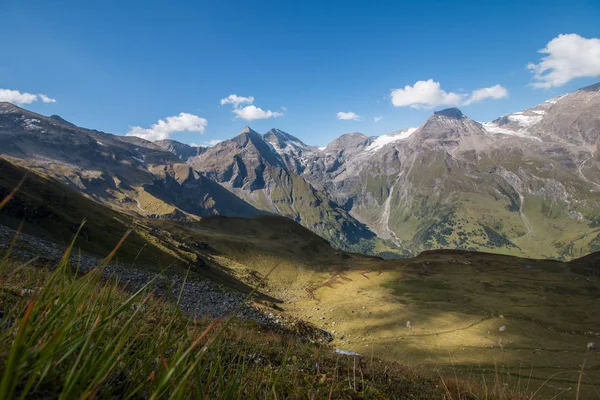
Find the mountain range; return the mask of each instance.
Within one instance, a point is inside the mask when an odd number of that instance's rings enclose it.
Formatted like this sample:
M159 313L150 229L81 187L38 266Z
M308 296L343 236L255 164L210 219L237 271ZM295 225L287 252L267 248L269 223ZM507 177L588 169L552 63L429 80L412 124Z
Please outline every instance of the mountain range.
M418 128L403 129L378 137L355 132L340 136L323 149L308 145L288 133L274 128L262 135L247 127L233 138L209 148L186 145L173 140L152 142L136 137L118 136L76 126L57 116L46 117L7 103L0 103L0 157L54 179L111 208L147 217L195 222L208 215L252 217L273 213L293 219L342 249L390 257L413 255L428 249L443 248L484 251L533 257L569 259L600 250L600 159L597 153L600 136L600 83L552 99L521 112L504 115L490 122L476 122L455 108L436 111Z

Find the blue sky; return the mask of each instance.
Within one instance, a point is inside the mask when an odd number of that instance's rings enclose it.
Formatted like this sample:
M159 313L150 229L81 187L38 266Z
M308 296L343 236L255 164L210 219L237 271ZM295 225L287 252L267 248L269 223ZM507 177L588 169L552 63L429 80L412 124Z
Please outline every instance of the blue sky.
M3 39L0 54L0 87L6 95L44 93L56 102L44 102L40 97L21 106L43 114L58 114L78 125L124 135L133 127L139 132L155 132L192 144L233 137L247 124L261 133L274 126L293 134L310 144L324 145L342 133L359 131L373 136L421 124L434 110L457 104L470 118L484 121L537 104L549 97L600 81L596 40L600 35L600 1L442 1L432 2L372 1L172 1L51 1L0 0L0 35ZM541 64L543 55L537 52L561 34L578 34L555 44L543 74L554 74L537 82L527 63ZM247 99L222 105L221 100L232 94ZM360 120L339 120L338 112L357 114ZM554 70L564 57L570 64L567 70ZM473 96L473 90L493 88ZM271 117L247 121L244 117ZM393 97L391 89L403 89ZM162 118L163 123L148 130Z

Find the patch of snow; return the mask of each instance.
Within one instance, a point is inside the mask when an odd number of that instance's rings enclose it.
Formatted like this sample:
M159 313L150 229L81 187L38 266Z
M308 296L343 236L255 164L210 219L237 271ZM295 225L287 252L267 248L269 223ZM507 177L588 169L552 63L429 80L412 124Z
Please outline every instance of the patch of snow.
M335 353L350 356L362 356L361 354L354 352L346 350L339 349L335 349L334 351Z
M131 157L135 160L141 163L144 163L145 159L144 161L145 157L143 155L142 158L136 157Z
M96 142L98 145L106 147L107 145L99 141L96 141Z
M540 122L543 116L539 115L533 116L528 116L524 115L521 113L515 113L508 116L509 120L517 123L520 127L524 128L528 128Z
M30 130L38 130L43 129L38 125L40 122L40 120L36 119L23 119L24 127L25 129Z
M407 138L418 129L416 128L409 128L403 131L395 132L377 137L364 151L370 152L374 152L378 150L388 144L394 142L398 140L402 140Z
M263 138L263 141L271 150L277 157L278 163L279 163L281 167L285 167L285 163L282 158L281 154L282 152L286 153L277 145L277 143L274 144L268 141Z
M567 96L568 96L568 92L567 94L552 98L546 101L546 103L555 104L559 101Z
M326 148L326 146L322 146L324 147L318 147L319 150L324 151Z
M483 122L482 125L485 131L492 134L500 134L520 137L537 140L537 141L542 142L542 139L538 137L529 134L525 130L515 131L501 127L496 124L492 122Z
M279 141L276 141L273 143L265 140L266 143L279 152L289 153L293 153L293 154L297 153L299 149L302 150L306 150L307 146L302 143L298 141L285 138L287 139L280 140L283 147L280 147Z

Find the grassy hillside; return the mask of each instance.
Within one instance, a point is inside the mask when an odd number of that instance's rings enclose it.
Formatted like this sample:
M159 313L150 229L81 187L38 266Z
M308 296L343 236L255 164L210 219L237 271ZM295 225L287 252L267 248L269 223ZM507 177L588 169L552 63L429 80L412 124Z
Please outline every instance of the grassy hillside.
M25 179L12 199L8 202L0 214L0 222L16 228L23 220L25 232L66 245L70 241L84 219L87 221L76 244L79 249L98 255L107 255L128 230L134 227L135 219L131 216L113 211L77 193L67 189L61 184L52 179L48 179L14 165L0 158L0 198L4 198ZM165 266L174 261L173 256L163 252L147 241L134 230L129 236L127 245L122 248L119 256L123 261L132 262L136 257L157 267ZM147 249L138 256L139 250L142 246Z
M0 338L0 397L45 398L212 398L305 398L308 390L313 398L383 398L394 394L416 398L435 398L442 393L435 381L420 378L397 365L369 362L336 355L328 348L320 348L240 322L194 320L180 314L174 306L145 292L132 295L123 291L114 283L102 283L94 273L79 279L68 277L66 269L58 269L53 273L8 263L1 271L0 304L3 311Z
M565 167L575 164L569 160L570 152L539 154L535 148L519 147L515 145L476 154L467 151L454 154L441 149L410 151L401 158L403 163L386 161L386 157L352 175L345 186L354 188L350 198L354 199L352 214L365 223L379 235L392 241L403 250L375 248L375 252L390 251L405 255L416 255L422 251L442 248L490 252L526 257L571 260L598 250L600 232L597 221L600 202L600 193L594 185L582 179L577 169Z
M463 377L477 377L488 381L501 372L509 379L511 385L523 385L525 380L531 387L545 386L540 392L549 397L570 398L577 385L580 365L587 358L587 368L583 381L584 391L594 397L600 384L600 358L598 353L587 353L587 343L597 341L600 336L600 316L593 311L600 305L600 281L577 261L572 264L469 252L439 251L424 253L414 259L356 263L353 269L340 272L311 290L311 295L293 305L288 311L317 325L337 332L334 345L391 360L400 360L412 366L426 366Z
M280 242L281 256L271 257L272 263L281 262L290 249L297 254L311 247L324 254L335 255L336 251L330 248L324 240L285 217L263 217L258 219L206 217L197 222L184 224L168 220L146 219L112 210L66 188L55 180L44 177L0 159L0 198L4 198L23 181L19 189L0 212L0 222L15 229L22 223L23 232L57 243L65 247L70 243L82 222L87 221L75 243L76 249L101 258L108 254L128 231L128 237L117 256L117 262L132 263L158 271L168 268L171 273L184 274L189 267L193 273L246 293L252 288L236 278L235 270L228 268L238 259L270 269L273 264L266 264L260 254L273 254L277 246L272 246L271 250L258 254L255 264L248 259L253 242L242 244L248 240L250 226L255 225L257 229L270 225L280 226L279 231L272 228L268 230L270 237L264 243ZM288 254L288 264L298 265L293 254ZM248 276L245 265L240 276ZM224 258L219 250L232 255Z

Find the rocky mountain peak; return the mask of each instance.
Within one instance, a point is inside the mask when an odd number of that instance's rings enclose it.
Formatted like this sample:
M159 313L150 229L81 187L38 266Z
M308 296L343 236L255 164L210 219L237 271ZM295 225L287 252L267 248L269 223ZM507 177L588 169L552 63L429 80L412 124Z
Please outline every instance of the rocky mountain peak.
M22 112L26 111L22 109L9 102L0 102L0 113L6 114L10 113L14 113Z
M344 134L340 136L330 143L328 145L325 150L328 151L338 151L361 150L366 147L371 143L373 139L359 132L350 133Z
M7 103L0 103L0 154L20 158L24 164L42 170L108 203L124 196L135 201L119 202L114 205L135 212L153 212L154 208L140 209L140 189L146 190L161 201L166 215L176 216L183 212L201 216L212 213L252 216L259 210L289 217L322 235L337 246L353 246L354 250L373 251L372 232L376 232L386 243L387 248L401 248L404 254L440 247L489 250L496 249L517 254L536 248L542 245L538 254L569 258L573 251L584 252L600 243L600 237L592 224L598 217L600 166L596 152L600 144L600 87L599 83L571 93L549 99L535 107L508 114L492 122L477 123L454 107L436 111L418 128L405 129L377 137L355 132L339 136L322 152L278 128L261 134L246 126L236 137L208 149L196 148L171 140L150 142L140 138L115 136L66 125L59 116L45 117ZM573 227L561 248L537 235L536 230L551 230L554 222L540 226L554 206L562 212L555 218L562 224Z
M209 163L213 163L224 165L231 161L232 157L236 157L236 159L247 159L249 165L258 162L262 168L267 165L284 167L284 164L279 155L275 150L273 145L268 143L263 136L247 126L237 135L231 139L221 142L216 146L207 149L202 153L206 156L201 160L194 160L197 165Z
M240 132L240 134L255 133L257 133L248 126L245 126Z
M282 131L278 129L272 129L263 135L263 139L274 147L277 152L292 152L296 153L298 151L306 150L311 147L307 145L298 138L286 132Z
M597 83L583 88L582 87L581 91L594 92L600 92L600 82Z
M540 141L565 142L577 145L596 145L600 143L600 136L598 132L600 128L600 117L597 111L600 107L600 82L572 92L551 98L535 106L522 111L506 114L491 122L482 124L489 133L496 134L515 135Z
M238 145L244 147L251 143L255 146L261 146L262 141L262 145L266 145L263 140L262 135L252 129L248 126L246 126L240 132L237 136L230 140L234 142Z
M542 114L539 122L530 128L532 134L553 141L563 141L578 145L582 144L596 146L600 145L600 113L600 82L547 101L551 106L546 108Z
M181 160L186 161L190 158L201 154L207 150L207 147L197 146L193 146L170 139L165 139L153 142L162 148L170 152L180 158Z
M434 116L444 117L446 118L455 119L459 119L468 118L457 108L448 108L438 111L434 112Z
M435 112L421 127L419 127L408 139L411 144L419 146L428 143L435 146L440 145L443 147L460 147L466 149L480 148L483 143L489 141L489 137L482 128L481 124L472 120L466 116L458 108L451 108Z
M54 120L65 125L71 126L72 127L76 127L76 125L64 119L58 115L51 115L49 118Z

